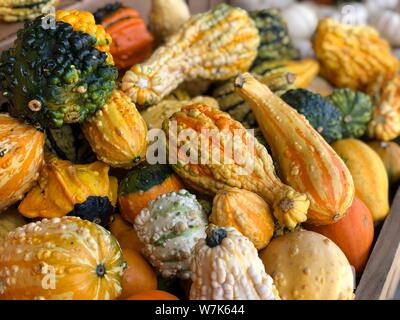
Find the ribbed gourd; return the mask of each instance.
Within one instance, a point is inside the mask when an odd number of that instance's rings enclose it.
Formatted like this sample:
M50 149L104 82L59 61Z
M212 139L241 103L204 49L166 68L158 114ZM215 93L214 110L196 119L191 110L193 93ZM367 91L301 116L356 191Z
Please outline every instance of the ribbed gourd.
M141 106L153 105L159 102L182 82L199 78L210 80L226 80L248 69L256 57L260 39L257 28L247 12L239 8L232 7L226 4L221 4L206 12L192 16L179 30L176 34L168 38L167 42L156 50L148 61L142 64L136 65L126 72L122 79L121 88L134 102Z
M305 59L298 61L283 60L275 61L266 61L252 68L251 72L259 78L261 82L268 86L277 95L282 95L292 89L301 88L307 86L310 82L318 73L319 67L318 62L312 59ZM247 128L257 128L258 126L250 107L245 100L236 93L233 80L225 82L216 85L213 91L213 95L217 100L221 110L227 112L236 120L240 122Z
M369 85L375 81L377 77L381 75L391 77L396 73L399 63L396 57L392 54L391 49L387 41L381 38L378 33L374 28L365 25L357 26L349 25L338 22L330 18L325 18L319 22L313 42L314 51L321 65L321 74L333 84L337 87L347 87L351 89L365 91Z
M182 190L161 195L154 200L150 201L148 207L142 210L140 214L136 217L134 226L139 238L144 244L143 254L147 257L153 266L160 272L163 277L168 278L175 276L182 279L187 279L191 277L190 266L192 260L194 247L197 242L206 236L205 232L208 222L207 217L200 203L196 200L196 196L191 194L186 190Z
M0 300L114 300L120 295L122 275L126 266L118 242L107 230L97 224L74 217L65 217L61 218L46 219L28 224L9 234L0 250Z
M119 2L111 3L97 10L94 14L95 20L97 24L101 24L110 35L112 40L110 51L117 67L121 69L129 68L134 64L141 63L152 55L154 43L154 38L147 28L146 23L135 9L123 5Z
M92 14L88 12L72 11L60 11L56 12L55 16L46 16L44 20L40 17L32 21L26 22L23 28L19 30L16 41L12 47L1 54L0 59L0 87L10 104L9 111L11 115L28 120L43 127L60 127L65 123L82 122L88 114L93 113L104 105L115 87L118 74L117 70L113 65L112 57L109 52L111 37L107 34L102 26L96 25Z
M233 188L228 188L219 191L214 198L212 208L212 212L209 218L210 223L223 227L232 227L239 231L253 243L257 250L260 250L268 245L274 233L274 222L272 213L267 203L261 197L254 193L243 189Z
M321 95L312 92L305 89L297 89L295 90L290 90L281 96L282 100L303 115L304 115L314 129L329 143L331 143L342 138L341 115L340 111L328 100L324 99Z
M0 206L0 212L23 198L24 194L30 190L39 177L39 173L44 161L44 134L33 127L11 117L5 113L1 113L0 116Z
M53 155L46 155L46 162L41 171L37 185L33 187L20 204L18 208L21 213L26 217L31 218L44 218L61 217L68 214L78 216L82 218L96 222L106 226L116 204L118 183L116 178L108 176L109 166L99 161L86 165L75 165L68 161L58 159Z
M286 185L277 177L272 160L265 147L238 122L232 119L229 114L202 104L194 104L184 107L181 111L174 114L168 121L164 121L163 128L166 135L169 154L169 163L188 185L204 193L213 194L227 187L234 187L248 190L258 194L273 208L274 215L280 223L290 228L294 228L297 224L305 221L309 203L306 195L295 191L292 187ZM192 135L188 142L184 137Z
M93 115L88 117L81 127L86 138L99 159L113 167L119 167L129 169L138 164L145 159L147 147L147 127L144 120L136 108L135 104L120 90L114 90L111 96L103 107Z
M283 181L299 192L306 193L311 203L307 216L307 222L312 224L321 225L333 223L341 218L351 205L354 198L354 183L351 175L345 164L318 132L313 128L304 116L300 114L271 92L268 87L264 85L247 73L237 77L235 83L238 93L249 102L266 140L271 148L274 158L278 164Z
M45 145L47 150L56 155L61 159L70 161L77 164L87 164L96 161L96 155L93 151L89 143L85 137L79 124L72 124L68 125L66 124L59 128L47 128L45 131Z
M368 135L372 138L383 141L390 141L400 136L400 75L398 75L391 80L386 80L382 77L369 88L369 93L372 97L372 100L375 107L372 118L368 126Z
M262 262L259 257L256 249L250 240L249 240L233 227L225 228L216 226L211 224L207 230L207 237L199 241L196 245L193 261L191 266L193 282L190 289L190 300L280 300L279 294L271 277L266 273Z
M282 17L278 9L272 8L260 10L250 12L251 17L255 23L260 35L260 43L256 60L253 64L257 65L265 61L283 60L285 59L290 60L299 58L299 52L293 45L289 36L286 22Z
M34 19L42 14L50 12L51 9L58 5L59 0L2 0L0 4L0 20L7 22L14 22Z
M372 117L372 112L374 108L370 97L364 93L346 88L336 89L326 98L341 112L341 129L343 138L358 138L363 136L367 130L368 124Z

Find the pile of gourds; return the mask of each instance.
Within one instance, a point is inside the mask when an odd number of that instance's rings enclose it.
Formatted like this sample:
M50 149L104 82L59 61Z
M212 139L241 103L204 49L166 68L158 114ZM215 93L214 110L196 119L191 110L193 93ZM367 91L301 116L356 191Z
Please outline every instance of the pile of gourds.
M400 147L394 140L400 136L400 88L399 63L390 46L372 27L344 25L330 18L319 20L313 40L314 58L302 58L291 40L285 20L275 8L250 11L224 4L213 7L210 11L191 16L184 1L153 1L149 29L135 9L112 3L94 13L58 10L53 17L56 28L43 29L42 16L26 22L12 48L0 55L0 88L7 101L0 114L0 299L217 299L354 299L355 272L360 277L367 262L374 240L374 226L382 222L389 212L389 191L395 191L400 181ZM198 161L170 160L174 144L185 129L196 133L197 156L225 152L230 146L224 142L231 133L242 142L242 161L211 163ZM163 130L166 138L162 144L168 154L156 155L168 163L153 163L149 158L154 142L151 129ZM204 129L211 130L218 140L204 145ZM314 82L319 73L324 83ZM170 20L171 11L178 17Z

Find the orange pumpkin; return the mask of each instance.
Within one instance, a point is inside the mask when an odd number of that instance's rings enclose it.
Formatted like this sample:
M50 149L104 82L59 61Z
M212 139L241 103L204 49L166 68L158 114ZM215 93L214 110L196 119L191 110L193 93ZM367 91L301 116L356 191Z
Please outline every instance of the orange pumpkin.
M39 176L39 171L43 163L44 157L44 134L33 127L11 117L3 112L0 116L0 208L0 212L24 197L23 196L33 185Z
M145 61L153 53L154 38L147 28L145 23L138 12L132 8L123 6L119 3L110 4L98 10L95 14L96 22L102 24L107 32L111 35L112 41L110 51L118 68L123 69L130 67L135 64Z
M75 217L64 217L62 218L44 219L40 221L26 225L9 234L0 248L0 299L36 300L103 300L116 299L121 293L121 280L126 264L123 259L121 250L115 238L104 228L94 223Z
M139 239L136 232L131 224L125 221L119 214L116 214L111 217L110 225L109 223L109 228L111 232L117 239L121 247L133 250L137 252L141 252L143 245Z
M122 252L124 260L127 264L127 267L124 272L121 284L122 286L122 292L118 299L126 299L133 295L146 291L151 290L157 290L157 276L155 272L152 268L147 262L142 255L135 251L127 248L122 248Z
M348 259L350 263L355 269L357 273L361 273L365 267L373 240L374 236L374 226L372 216L367 206L362 201L357 198L355 198L353 203L343 218L337 222L333 224L321 226L305 225L306 229L322 234L337 244L342 250Z
M148 202L155 199L160 195L183 189L184 187L180 180L168 165L157 164L155 165L145 165L134 169L121 181L119 189L119 206L123 217L132 223L134 222L136 217L142 209L148 207Z
M167 292L159 290L151 290L149 291L143 292L132 296L127 299L128 300L179 300L177 297Z

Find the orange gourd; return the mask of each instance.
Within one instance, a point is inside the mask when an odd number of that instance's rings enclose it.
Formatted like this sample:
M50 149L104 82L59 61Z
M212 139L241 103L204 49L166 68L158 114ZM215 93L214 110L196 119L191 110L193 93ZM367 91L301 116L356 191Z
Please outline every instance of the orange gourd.
M374 236L374 226L372 216L367 206L362 201L357 198L355 198L353 203L343 218L334 224L319 226L305 225L306 229L322 234L337 244L345 254L350 263L355 269L358 274L362 272L368 259Z
M177 297L165 291L157 290L151 290L149 291L143 292L132 296L125 300L179 300Z
M121 248L125 248L133 250L137 252L141 252L143 245L139 239L136 232L131 224L124 220L119 214L116 214L111 217L110 221L109 228L111 232L117 239L121 247Z
M175 191L178 191L184 188L183 184L177 176L168 165L158 164L153 165L145 165L134 169L123 178L120 184L118 201L122 216L128 221L133 222L142 209L148 207L148 202L155 199L160 195Z
M351 205L354 198L355 191L354 184L351 174L345 164L331 147L317 131L313 129L305 117L292 108L277 96L272 93L269 88L258 81L248 73L236 77L235 85L239 94L250 103L253 112L267 142L271 148L274 156L279 165L280 171L285 183L293 187L296 191L306 193L311 203L308 213L308 222L317 225L323 225L333 223L339 220Z
M127 267L124 271L121 283L122 287L122 292L119 298L123 300L131 296L145 291L157 289L157 276L155 272L142 255L135 251L127 248L122 248L122 254L124 259L127 264Z
M100 9L95 13L96 21L97 23L101 23L107 32L111 35L112 41L110 51L118 68L123 69L130 67L135 64L143 62L152 54L154 45L154 38L152 34L147 28L146 24L140 15L135 9L123 6L120 3L108 5Z
M115 299L121 294L121 280L126 264L123 259L121 250L115 238L104 228L94 223L75 217L64 217L62 218L44 219L40 221L26 225L9 234L0 248L0 299L33 300L110 300Z
M44 134L33 127L11 117L3 112L0 116L0 207L0 211L2 211L22 198L27 191L31 188L39 176L39 171L43 163L44 157Z

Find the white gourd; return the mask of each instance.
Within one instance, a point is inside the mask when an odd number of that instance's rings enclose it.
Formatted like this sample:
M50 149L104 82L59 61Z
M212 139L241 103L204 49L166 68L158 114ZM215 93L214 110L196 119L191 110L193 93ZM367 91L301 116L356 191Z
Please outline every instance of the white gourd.
M389 10L382 11L378 14L370 15L369 23L377 29L381 36L388 40L391 45L396 47L400 46L400 14L397 12Z
M365 3L366 7L370 14L375 14L382 10L383 9L395 9L399 6L400 2L399 0L366 0Z
M292 42L293 46L298 50L302 59L305 58L314 58L315 56L315 54L313 48L312 41L309 39L304 39L298 38L300 39L293 39Z
M368 20L369 13L366 6L360 3L347 3L342 5L332 17L336 20L344 24L355 25L363 25L367 24Z
M253 243L234 228L230 228L218 227L211 224L206 231L207 237L198 241L195 247L194 256L191 266L192 276L192 283L190 291L190 300L280 300L279 295L271 277L266 272L263 264Z
M190 266L192 259L192 253L198 240L206 237L205 231L207 226L208 220L203 208L194 195L185 190L181 190L178 192L173 192L161 195L154 200L150 201L147 208L143 209L140 214L136 217L134 227L137 233L139 239L144 245L143 253L151 263L163 277L167 278L176 276L182 279L186 279L190 278Z
M311 5L307 4L296 3L282 10L282 17L286 20L288 27L289 34L292 40L297 39L310 39L315 31L318 23L318 17L315 9Z

